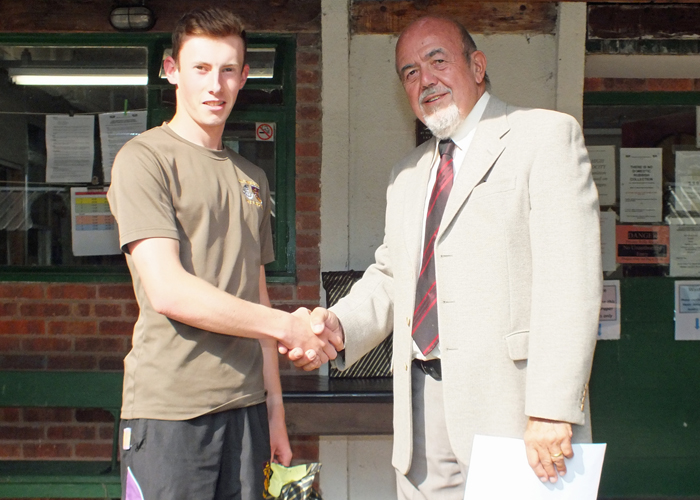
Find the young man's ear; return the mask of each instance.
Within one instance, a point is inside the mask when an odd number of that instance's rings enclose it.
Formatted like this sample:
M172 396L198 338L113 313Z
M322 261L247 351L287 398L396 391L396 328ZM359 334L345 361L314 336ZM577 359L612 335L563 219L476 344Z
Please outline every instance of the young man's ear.
M241 72L241 77L242 75L240 86L241 90L243 88L248 78L250 69L248 64L245 64Z
M174 84L172 85L177 85L177 79L178 71L177 64L174 59L169 55L163 62L163 66L165 74L169 83Z

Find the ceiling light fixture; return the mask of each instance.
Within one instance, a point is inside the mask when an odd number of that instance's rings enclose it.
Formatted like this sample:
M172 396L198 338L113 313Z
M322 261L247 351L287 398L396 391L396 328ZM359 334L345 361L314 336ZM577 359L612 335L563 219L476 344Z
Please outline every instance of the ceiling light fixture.
M64 68L10 68L8 72L12 83L19 85L54 86L125 86L148 85L148 76L145 69L86 69Z
M143 5L133 6L118 6L111 10L109 19L111 24L116 30L123 31L146 31L152 28L155 23L155 17L152 11L147 7Z

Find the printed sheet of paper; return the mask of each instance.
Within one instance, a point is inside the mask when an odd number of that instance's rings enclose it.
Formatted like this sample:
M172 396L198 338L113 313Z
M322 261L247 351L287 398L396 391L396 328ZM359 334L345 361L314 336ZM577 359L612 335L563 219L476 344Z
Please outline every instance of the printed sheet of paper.
M601 240L602 268L604 272L614 271L617 267L616 258L616 213L612 211L600 212Z
M542 483L529 466L527 460L524 441L519 439L495 437L476 435L474 440L464 499L471 500L515 499L522 500L596 500L605 452L606 444L573 444L574 457L566 461L567 473L555 483Z
M617 225L616 230L617 262L623 264L658 264L665 265L669 264L670 258L669 245L669 226L647 226Z
M675 340L700 340L700 281L675 281Z
M620 148L620 218L621 222L644 223L660 222L662 218L662 148Z
M111 183L111 171L115 156L124 144L128 141L146 130L147 116L147 111L135 111L137 112L119 113L105 113L99 115L99 120L102 155L102 163L105 183Z
M683 277L700 277L700 220L688 218L684 218L678 219L674 218L669 220L670 238L670 268L669 272L671 276Z
M106 196L106 190L90 190L83 188L71 188L72 226L72 248L74 256L111 255L121 253L119 242L117 224L111 213Z
M614 205L616 201L615 157L615 145L594 145L587 147L592 167L592 175L598 191L599 197L599 205L604 206Z
M620 316L621 312L620 293L620 280L605 280L603 286L602 302L599 321L598 340L620 340L621 328Z
M677 151L675 154L675 184L673 200L673 205L676 210L682 214L693 213L697 214L700 213L700 151Z
M47 154L46 183L74 183L91 182L94 160L94 115L81 115L72 117L68 115L46 115L46 142Z

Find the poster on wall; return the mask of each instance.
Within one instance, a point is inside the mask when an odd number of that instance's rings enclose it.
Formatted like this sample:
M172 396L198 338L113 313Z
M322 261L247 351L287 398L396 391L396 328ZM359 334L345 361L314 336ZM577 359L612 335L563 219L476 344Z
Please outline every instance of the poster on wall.
M621 323L620 318L621 314L620 291L620 280L605 280L603 284L603 291L601 308L599 321L598 340L619 340L621 332Z
M601 242L602 268L604 272L612 272L617 268L616 257L616 222L617 216L615 212L613 210L600 212Z
M697 220L689 218L676 218L669 219L670 239L670 267L669 272L671 276L680 277L700 277L700 227Z
M621 222L642 223L653 223L662 221L662 148L620 148L620 218Z
M675 210L681 214L700 213L700 151L676 151L675 156L675 185L672 199Z
M648 226L618 225L616 229L617 262L621 264L647 264L668 265L670 257L669 254L669 226Z
M94 160L94 115L81 115L77 116L63 115L46 115L46 148L47 152L46 183L76 183L91 182Z
M104 183L110 183L112 166L116 155L123 145L128 141L146 130L147 120L147 111L135 111L124 113L104 113L99 115L99 121L102 155L102 162L104 178Z
M116 221L111 213L108 203L105 190L93 190L85 188L71 188L71 201L72 215L71 219L72 231L72 252L76 256L111 255L120 253L119 239Z
M700 340L700 281L675 281L675 340Z
M599 205L606 206L614 205L616 201L615 157L615 145L594 145L587 147L592 168L592 175L598 191L599 197Z

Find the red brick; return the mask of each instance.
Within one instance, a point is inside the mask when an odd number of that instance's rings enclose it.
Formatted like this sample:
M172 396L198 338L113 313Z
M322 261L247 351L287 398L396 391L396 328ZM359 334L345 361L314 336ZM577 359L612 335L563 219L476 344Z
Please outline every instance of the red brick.
M73 304L73 315L80 317L87 317L91 315L91 304L81 303L79 304Z
M43 369L45 366L45 357L38 355L5 355L0 357L0 369L8 370L17 369Z
M47 368L53 370L91 370L97 368L97 359L93 356L81 356L72 355L68 356L49 356L47 360Z
M322 112L320 107L316 105L304 105L302 106L297 106L296 115L296 120L320 120L322 117Z
M643 92L647 90L646 86L647 82L645 79L621 78L605 78L604 83L606 90L613 91Z
M303 462L313 462L318 461L319 455L319 442L318 437L314 436L314 437L309 436L307 439L301 439L301 437L296 437L290 438L290 443L295 460Z
M296 253L296 259L298 265L312 266L316 266L316 267L320 265L320 254L318 248L309 248L307 249L298 249Z
M319 142L297 142L295 149L297 157L320 157L321 153L321 147Z
M3 443L0 447L0 458L5 459L13 459L21 457L21 447L19 444Z
M317 103L321 102L321 92L320 88L316 87L301 87L297 89L297 103Z
M17 304L15 303L3 303L1 304L0 305L0 316L15 316L17 313Z
M45 334L45 322L37 320L0 320L0 334L17 334L21 335L36 334Z
M296 248L311 248L318 247L320 242L320 235L317 233L309 233L305 234L297 234L296 239Z
M8 423L11 422L18 422L20 419L20 408L11 408L5 407L7 408L0 408L0 422Z
M14 440L18 441L35 440L40 440L44 438L44 431L43 427L33 426L12 426L2 425L0 428L0 440Z
M589 92L601 91L605 90L604 87L604 83L602 78L584 78L584 91Z
M296 197L296 208L297 212L318 212L320 209L320 197L311 195L301 195Z
M318 268L309 268L307 269L297 269L296 275L299 283L315 283L318 287L320 277L320 273Z
M124 312L124 316L128 318L133 318L134 321L138 318L140 311L138 304L135 301L125 304Z
M54 299L94 299L96 296L96 286L92 285L68 284L62 284L58 285L50 285L48 288L48 297Z
M70 306L67 304L45 303L28 303L20 305L20 313L22 316L45 317L66 316L70 315Z
M694 79L693 82L693 90L696 91L700 90L700 79Z
M99 425L99 439L108 440L114 439L113 438L113 425Z
M319 289L318 285L297 285L297 300L312 301L318 303L319 299Z
M116 357L107 357L99 359L98 364L98 369L105 371L118 371L124 369L124 356L128 353L125 351L122 356Z
M20 339L13 336L9 336L3 335L5 336L0 336L0 352L4 353L8 352L19 351L21 350L21 344Z
M292 300L294 296L294 285L286 285L276 284L268 287L268 293L271 301Z
M299 51L303 51L303 47L320 47L321 41L321 36L317 33L299 33L297 36L297 46Z
M69 422L73 420L73 410L66 408L25 408L23 410L24 422Z
M51 458L69 458L71 455L71 446L67 444L55 444L57 443L37 444L25 443L22 448L23 449L24 457L28 459Z
M95 312L95 316L100 317L122 317L122 309L121 305L117 304L95 304L94 308Z
M318 66L320 62L320 53L317 51L299 51L296 58L297 60L297 67L306 66Z
M113 423L114 419L108 411L99 409L78 409L75 413L75 420L78 422L92 422Z
M316 213L308 213L306 214L297 214L295 219L296 231L320 231L321 225L320 214Z
M132 336L135 321L100 321L99 326L99 334L104 335L125 335Z
M47 438L53 440L94 440L96 435L96 431L95 427L85 426L74 426L68 425L66 426L50 426L47 430Z
M667 92L682 91L692 91L694 87L694 83L692 79L678 79L654 78L647 80L647 87L648 91L663 91Z
M70 339L53 337L42 337L40 338L36 338L24 339L22 342L22 346L23 350L33 352L63 351L67 351L71 350L72 342Z
M319 122L310 122L296 123L296 139L302 141L315 140L320 141L322 136L321 125Z
M100 285L98 289L100 299L136 300L132 284L124 284L122 285Z
M20 298L39 299L44 298L44 285L38 284L22 284L15 283L11 284L0 284L0 298L9 298L16 299Z
M107 337L97 336L93 337L75 338L75 352L95 352L99 353L110 352L123 352L126 348L126 343L124 337Z
M80 443L75 445L75 453L76 457L105 458L105 459L111 457L112 449L111 443L107 444L87 443Z
M314 175L319 176L321 172L321 162L317 160L313 159L297 159L296 164L296 173L302 175Z
M304 177L302 178L297 178L295 181L295 192L298 194L317 194L321 192L320 179L317 177Z
M49 321L48 328L49 334L58 335L94 335L97 331L97 323L94 321Z

